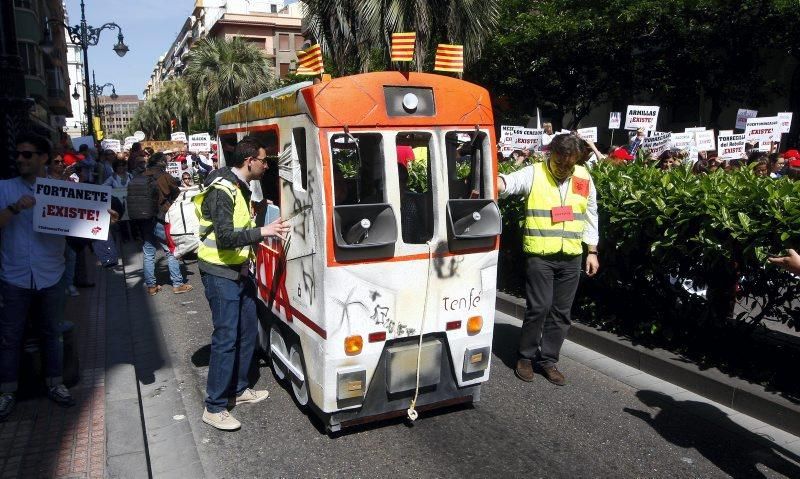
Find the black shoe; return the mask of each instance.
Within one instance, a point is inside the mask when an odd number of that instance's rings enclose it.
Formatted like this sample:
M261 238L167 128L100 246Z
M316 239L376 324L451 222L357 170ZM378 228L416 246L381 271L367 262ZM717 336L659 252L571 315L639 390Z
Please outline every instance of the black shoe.
M75 283L75 286L79 288L90 288L95 286L95 283L87 282L83 282L79 283Z
M68 390L63 384L58 384L60 385L49 387L47 389L47 397L53 401L60 406L65 407L70 407L75 405L75 402Z

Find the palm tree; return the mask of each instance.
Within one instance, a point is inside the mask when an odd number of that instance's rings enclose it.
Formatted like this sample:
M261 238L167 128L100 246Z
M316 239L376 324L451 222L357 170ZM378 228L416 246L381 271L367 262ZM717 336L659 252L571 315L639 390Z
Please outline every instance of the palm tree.
M202 118L209 118L219 110L247 99L269 90L274 86L273 67L260 49L235 36L232 40L203 38L194 45L188 55L184 75L191 98L196 100L197 111Z
M311 33L321 45L325 54L333 60L335 70L345 73L369 70L373 65L376 50L384 60L379 68L389 67L390 36L392 32L417 31L416 68L421 71L425 65L431 65L436 43L444 42L464 44L465 64L472 64L480 57L483 46L496 27L499 19L498 0L307 0L305 17Z

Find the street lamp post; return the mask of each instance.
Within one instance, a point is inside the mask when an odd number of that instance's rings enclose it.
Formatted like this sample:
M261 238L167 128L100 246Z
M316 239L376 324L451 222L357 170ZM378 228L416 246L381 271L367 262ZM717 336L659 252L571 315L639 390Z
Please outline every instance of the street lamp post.
M103 109L99 103L99 97L102 96L103 92L105 88L110 86L112 88L112 92L110 96L111 99L114 100L118 98L113 83L106 83L102 85L97 85L96 80L95 73L92 69L92 83L90 89L92 95L94 100L95 106L95 110L100 118L102 123L102 111Z
M97 45L102 31L106 29L118 29L118 42L112 49L122 58L130 49L125 45L121 27L115 23L106 23L98 28L88 25L86 20L84 0L81 0L81 23L71 27L61 21L45 19L43 41L39 44L46 54L53 50L52 35L50 29L50 24L64 27L68 32L72 43L81 47L83 53L86 102L86 111L89 136L94 136L94 127L92 119L92 98L89 82L88 47Z

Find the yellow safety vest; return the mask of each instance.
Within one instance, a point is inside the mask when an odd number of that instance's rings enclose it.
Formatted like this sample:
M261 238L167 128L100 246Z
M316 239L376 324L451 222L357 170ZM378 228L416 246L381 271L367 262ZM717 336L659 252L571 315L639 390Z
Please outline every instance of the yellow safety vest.
M525 254L546 255L561 253L574 256L582 254L582 239L585 226L589 187L591 178L586 168L582 166L576 166L567 188L566 197L562 197L557 183L544 162L533 164L533 182L527 201L523 247ZM571 208L573 219L569 221L553 222L552 212L553 208L567 206Z
M239 187L228 180L218 177L204 190L193 198L196 213L199 220L199 230L201 241L198 251L198 259L212 264L233 266L240 265L251 258L252 251L250 245L232 249L218 249L213 223L202 214L202 206L205 196L213 188L223 192L229 196L234 205L233 216L233 223L234 231L241 231L256 227L250 215L250 210L246 200L242 194Z

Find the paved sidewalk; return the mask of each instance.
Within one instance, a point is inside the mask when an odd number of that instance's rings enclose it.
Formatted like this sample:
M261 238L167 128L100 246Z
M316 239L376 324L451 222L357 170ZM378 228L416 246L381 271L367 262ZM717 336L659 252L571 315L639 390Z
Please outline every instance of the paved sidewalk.
M106 283L99 267L90 268L90 275L96 283L95 287L81 289L80 297L68 297L65 318L75 324L75 346L79 353L80 382L69 390L77 402L73 408L61 408L42 395L20 395L15 412L4 422L0 423L0 478L103 478L105 474L105 408L104 404L105 384L105 333Z

